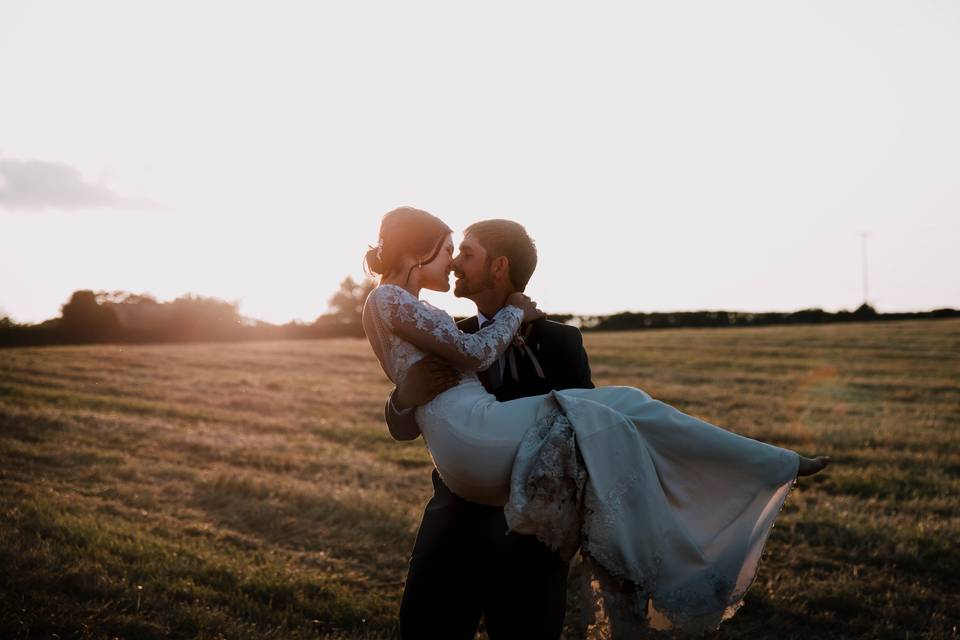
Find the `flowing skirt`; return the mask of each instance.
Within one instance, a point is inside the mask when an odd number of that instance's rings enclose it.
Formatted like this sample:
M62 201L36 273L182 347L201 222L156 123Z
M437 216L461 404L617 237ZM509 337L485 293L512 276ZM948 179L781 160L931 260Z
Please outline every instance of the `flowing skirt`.
M571 389L499 404L477 383L469 382L448 391L418 411L418 420L437 468L450 489L468 501L504 505L509 526L517 532L535 535L569 559L578 547L606 583L596 593L606 593L609 624L619 615L620 637L631 637L629 626L643 622L656 628L698 631L714 628L734 613L755 576L764 543L797 475L799 454L732 433L684 413L633 387L612 386L595 389Z

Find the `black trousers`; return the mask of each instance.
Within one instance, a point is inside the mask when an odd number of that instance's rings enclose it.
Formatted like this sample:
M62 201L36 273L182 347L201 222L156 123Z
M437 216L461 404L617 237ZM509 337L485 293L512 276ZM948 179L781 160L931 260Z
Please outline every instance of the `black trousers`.
M454 495L443 483L435 469L433 475L434 493L425 510L411 558L400 610L400 635L403 640L439 639L448 640L472 640L482 617L490 639L558 640L562 630L565 608L568 566L559 556L533 537L509 533L502 509L468 502Z

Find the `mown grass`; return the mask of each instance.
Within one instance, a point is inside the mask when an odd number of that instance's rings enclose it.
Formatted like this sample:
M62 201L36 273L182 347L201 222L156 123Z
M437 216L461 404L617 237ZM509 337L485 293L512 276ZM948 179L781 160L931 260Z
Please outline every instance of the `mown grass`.
M391 638L408 558L423 506L430 494L430 459L421 442L396 443L388 437L380 412L389 387L363 340L332 340L264 343L30 348L0 351L0 638ZM757 580L739 614L722 628L717 637L846 638L956 638L960 607L960 320L940 320L843 325L588 334L585 339L597 384L634 384L683 410L750 436L809 453L830 453L836 462L825 474L800 481L780 515ZM571 594L569 624L574 627L579 613Z

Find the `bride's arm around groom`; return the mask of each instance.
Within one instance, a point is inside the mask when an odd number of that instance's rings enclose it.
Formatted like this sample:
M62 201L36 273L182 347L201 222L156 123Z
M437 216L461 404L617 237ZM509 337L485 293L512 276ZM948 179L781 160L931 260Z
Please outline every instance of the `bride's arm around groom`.
M575 327L546 320L539 320L524 328L529 351L514 349L513 358L519 380L514 378L508 355L500 388L494 391L500 401L548 393L552 390L575 388L594 388L589 361L580 331ZM392 391L385 404L384 415L391 436L397 441L409 441L421 436L415 417L415 408L428 402L460 381L460 372L447 361L436 356L428 355L412 366L405 380ZM476 316L458 322L458 327L467 332L476 331L478 323ZM521 379L521 372L527 375Z

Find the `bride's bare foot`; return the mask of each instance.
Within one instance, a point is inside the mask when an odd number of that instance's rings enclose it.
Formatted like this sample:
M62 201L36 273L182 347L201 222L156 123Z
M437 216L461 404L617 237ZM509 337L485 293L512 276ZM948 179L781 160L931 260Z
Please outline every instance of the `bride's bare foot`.
M829 456L819 456L815 458L807 458L803 456L800 456L799 467L797 475L799 477L812 475L822 470L830 463L831 459Z

